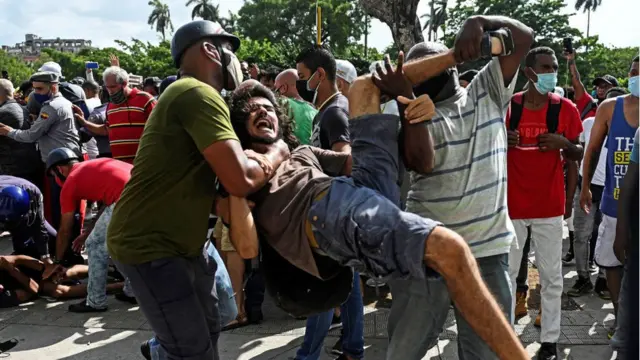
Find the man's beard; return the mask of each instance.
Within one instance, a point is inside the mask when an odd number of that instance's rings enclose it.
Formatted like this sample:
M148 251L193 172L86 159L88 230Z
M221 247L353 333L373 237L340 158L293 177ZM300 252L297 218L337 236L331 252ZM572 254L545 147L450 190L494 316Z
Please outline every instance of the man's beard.
M254 143L261 144L270 145L282 139L282 134L280 130L277 131L277 136L274 138L267 137L251 136L250 134L250 140L252 144Z

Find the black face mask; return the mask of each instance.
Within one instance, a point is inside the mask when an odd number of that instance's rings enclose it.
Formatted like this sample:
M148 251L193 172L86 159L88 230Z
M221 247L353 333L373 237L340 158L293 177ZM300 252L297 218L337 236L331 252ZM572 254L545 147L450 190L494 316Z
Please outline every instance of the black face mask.
M315 95L315 91L309 90L307 90L307 80L297 80L296 83L296 88L301 98L306 101L313 104L313 100Z
M421 95L426 94L435 102L437 100L445 100L443 99L439 99L438 96L445 88L449 81L451 77L451 70L446 70L446 71L414 87L414 93L416 97Z

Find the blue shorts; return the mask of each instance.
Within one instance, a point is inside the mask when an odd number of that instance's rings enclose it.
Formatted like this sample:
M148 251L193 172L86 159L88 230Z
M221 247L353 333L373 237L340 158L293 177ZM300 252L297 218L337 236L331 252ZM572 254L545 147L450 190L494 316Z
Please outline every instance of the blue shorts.
M351 177L342 177L334 179L325 196L313 203L307 216L312 225L314 236L320 249L342 265L353 267L357 270L378 277L425 278L428 273L424 264L425 243L432 230L441 223L399 210L400 186L404 171L399 155L398 141L399 117L394 115L378 114L364 116L350 121L350 128L353 165Z

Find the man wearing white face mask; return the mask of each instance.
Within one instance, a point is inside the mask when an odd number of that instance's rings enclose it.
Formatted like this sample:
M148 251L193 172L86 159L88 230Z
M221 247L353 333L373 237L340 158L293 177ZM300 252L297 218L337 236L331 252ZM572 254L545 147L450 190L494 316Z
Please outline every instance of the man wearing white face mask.
M536 260L540 274L542 287L541 315L536 320L536 324L541 324L541 349L537 359L551 360L557 358L556 344L560 334L560 323L561 299L563 282L561 257L562 253L562 235L563 217L566 213L566 208L563 164L566 160L571 168L582 158L582 148L578 143L578 138L583 129L578 111L574 104L554 93L557 80L558 63L552 48L540 47L531 50L526 57L524 73L529 80L528 90L513 96L506 120L508 144L507 159L507 194L508 208L516 233L516 241L512 244L509 256L509 270L514 290L522 256L522 250L527 237L527 226L531 227L531 237L536 253Z
M322 47L314 47L300 53L295 61L299 79L296 84L299 95L305 100L313 104L319 112L313 120L312 129L311 145L317 147L338 152L350 152L348 116L349 107L348 100L338 89L336 81L336 61L330 51Z
M108 230L107 245L110 254L122 273L129 277L134 293L160 344L159 350L169 359L219 360L217 342L221 327L217 310L214 285L215 263L210 260L204 247L210 214L216 193L216 178L230 195L243 198L264 186L272 173L289 153L285 142L268 153L247 157L232 127L228 108L220 94L221 89L234 90L242 80L240 64L234 53L240 46L240 40L222 29L218 24L200 19L184 25L176 31L171 43L172 57L182 76L164 91L148 121L141 139L131 176L113 213ZM141 352L150 359L149 341L141 345Z

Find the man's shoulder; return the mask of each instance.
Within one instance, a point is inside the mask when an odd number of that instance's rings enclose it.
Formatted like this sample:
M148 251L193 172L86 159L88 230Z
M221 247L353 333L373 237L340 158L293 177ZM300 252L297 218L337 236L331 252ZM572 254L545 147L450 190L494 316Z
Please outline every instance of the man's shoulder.
M224 100L218 91L209 85L202 82L194 78L182 78L173 83L171 87L168 87L162 95L161 102L168 101L174 103L177 99L181 102L196 103L206 99L218 103L224 104Z

